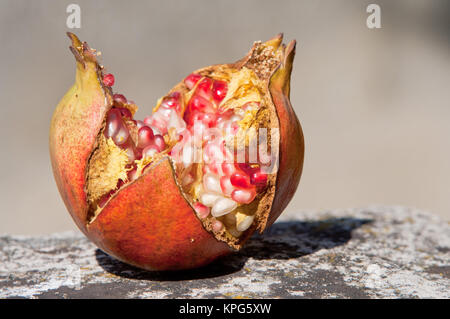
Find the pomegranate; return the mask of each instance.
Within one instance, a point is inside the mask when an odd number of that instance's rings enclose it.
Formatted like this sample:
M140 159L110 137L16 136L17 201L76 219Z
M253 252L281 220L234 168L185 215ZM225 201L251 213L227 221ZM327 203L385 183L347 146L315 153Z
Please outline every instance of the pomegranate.
M266 42L256 42L244 58L235 63L210 66L194 71L158 101L151 114L142 121L133 118L138 107L124 95L113 91L114 77L99 64L96 51L80 40L73 33L68 33L72 43L70 49L76 58L76 81L57 106L52 119L50 131L50 154L56 183L69 212L80 229L102 250L124 262L149 270L177 270L204 266L219 257L240 249L256 229L261 232L275 221L291 199L298 185L303 165L304 143L301 127L289 101L290 78L295 50L295 40L286 47L282 42L282 34Z

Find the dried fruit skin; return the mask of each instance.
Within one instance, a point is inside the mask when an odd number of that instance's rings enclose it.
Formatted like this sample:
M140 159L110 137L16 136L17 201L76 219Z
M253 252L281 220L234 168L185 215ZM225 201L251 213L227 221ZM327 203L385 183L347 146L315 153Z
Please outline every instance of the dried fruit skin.
M97 210L89 202L88 172L105 136L111 137L115 144L127 150L128 159L143 156L151 157L167 148L162 135L167 133L167 127L160 126L161 119L156 116L146 118L144 122L132 120L132 111L125 107L129 101L121 94L113 94L109 85L114 85L114 78L108 75L106 80L93 52L85 43L81 43L75 35L69 34L72 41L71 49L77 60L76 82L59 103L52 118L50 133L50 152L55 179L66 206L78 226L86 236L107 253L127 263L149 270L176 270L200 267L241 247L254 231L258 228L261 232L275 221L292 197L297 187L302 170L304 145L301 128L289 101L289 82L296 42L291 42L287 49L281 45L281 35L265 43L282 54L281 63L267 81L267 88L278 116L276 120L280 129L280 144L279 165L271 199L267 204L268 209L258 217L241 214L238 221L238 229L232 230L237 237L243 234L241 242L230 244L212 234L224 231L224 223L214 219L210 226L205 225L192 207L200 207L205 215L221 216L240 203L250 204L262 187L272 179L253 167L249 167L245 164L238 166L252 177L238 176L216 179L210 177L207 181L213 195L223 191L236 200L218 196L218 205L197 203L193 204L187 198L180 185L182 181L177 179L174 165L166 154L146 167L142 175L137 175L136 168L130 168L126 175L129 179L128 184L119 179L118 188L103 195L97 202ZM187 107L190 112L186 117L188 123L195 118L210 126L217 120L209 96L217 106L227 93L226 82L214 81L200 75L206 69L220 68L220 65L197 70L183 81L189 89L196 87L198 95ZM107 119L115 113L120 113L123 121L132 121L136 124L140 150L130 144L131 131L119 131ZM179 92L173 91L162 100L160 116L168 116L175 110L180 113ZM212 163L203 169L233 174L239 168ZM253 55L251 51L245 58L233 64L221 65L238 69L248 63ZM153 134L141 129L144 124L153 124L161 131ZM186 176L183 181L192 182L192 176ZM108 113L114 103L117 108Z

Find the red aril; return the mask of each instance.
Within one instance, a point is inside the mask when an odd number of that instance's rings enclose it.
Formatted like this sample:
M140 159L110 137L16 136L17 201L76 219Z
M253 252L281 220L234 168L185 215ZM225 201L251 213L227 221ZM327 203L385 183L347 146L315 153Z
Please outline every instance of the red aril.
M214 112L214 109L211 102L199 95L194 95L190 100L188 106L189 111L192 112L198 111L199 112Z
M199 217L202 218L207 218L210 213L210 208L204 205L199 202L197 202L193 204L193 206L198 214Z
M222 163L222 170L225 175L229 176L235 172L236 170L234 163L233 163L226 162Z
M238 203L243 204L247 204L251 203L254 199L256 195L256 191L253 189L237 189L233 191L231 195L231 198Z
M249 177L247 175L240 172L235 172L230 176L230 180L231 184L237 187L244 188L250 188L251 186Z
M185 86L186 85L189 90L193 89L195 85L202 77L202 76L198 74L193 73L189 75L184 79Z
M129 119L132 119L132 114L130 110L126 108L120 107L122 108L117 108L120 112L122 117L125 117Z
M114 85L115 80L113 74L105 74L103 78L103 84L106 86L110 87Z
M117 111L117 109L113 109L108 112L107 116L106 125L104 132L105 137L108 138L113 136L116 135L116 134L118 130L121 125L121 117L120 112Z
M158 153L160 152L158 147L152 144L144 148L142 152L142 158L145 158L152 157Z
M114 103L118 105L119 106L123 105L127 103L127 101L126 97L122 94L114 94L113 97Z
M237 167L244 171L247 175L250 175L255 172L259 171L259 167L257 164L241 163L237 163Z
M255 172L250 175L250 180L251 184L256 186L259 187L263 187L266 185L267 181L267 174L264 173L260 171L259 172Z
M178 92L174 92L171 94L163 99L160 106L164 108L173 109L178 113L180 113L182 109L180 102L180 93Z
M147 126L142 126L138 131L138 141L137 146L140 148L144 148L152 143L154 136L153 131Z
M195 93L199 96L205 98L206 100L210 100L212 97L212 83L213 83L212 79L205 77L198 83Z
M217 105L220 104L226 95L228 87L227 88L227 83L224 81L217 80L213 82L212 92L213 98Z
M139 130L141 127L146 126L146 125L143 121L139 120L136 120L135 123L137 129Z
M230 197L235 188L232 184L229 176L222 176L220 179L220 184L223 194Z
M158 152L162 152L166 147L166 144L164 139L163 136L162 136L158 134L154 136L153 144L155 145L158 150Z

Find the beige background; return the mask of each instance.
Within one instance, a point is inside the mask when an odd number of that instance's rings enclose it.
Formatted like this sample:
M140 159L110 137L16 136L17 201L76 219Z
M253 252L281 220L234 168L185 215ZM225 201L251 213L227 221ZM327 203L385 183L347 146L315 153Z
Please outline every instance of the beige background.
M304 128L306 143L305 166L300 188L286 211L353 207L373 204L414 206L450 218L450 48L449 41L450 1L316 1L132 1L36 1L0 0L0 65L1 129L0 233L35 234L75 229L54 185L48 153L48 128L53 109L74 80L74 60L68 49L69 42L66 36L66 6L72 2L80 4L82 11L82 28L75 31L81 38L103 52L103 62L116 76L116 88L140 105L139 117L149 113L156 99L192 70L210 64L234 61L244 55L254 40L266 40L282 30L288 40L295 38L299 42L292 80L292 102ZM382 10L382 30L369 30L366 26L366 6L372 2L380 3Z

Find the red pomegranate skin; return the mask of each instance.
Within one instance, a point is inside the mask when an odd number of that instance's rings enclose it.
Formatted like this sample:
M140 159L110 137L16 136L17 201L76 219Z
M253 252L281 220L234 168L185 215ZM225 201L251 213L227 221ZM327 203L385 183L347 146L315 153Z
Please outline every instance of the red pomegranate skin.
M199 267L207 264L220 256L230 253L231 250L227 244L219 241L205 230L181 192L173 177L174 172L166 156L147 174L127 186L115 196L111 200L101 213L89 226L90 238L103 250L121 260L130 264L152 270L173 270Z
M105 114L112 106L112 92L102 85L102 72L93 53L86 43L81 43L75 35L69 34L72 41L71 49L77 60L75 84L66 94L58 105L52 119L50 133L50 155L56 183L67 208L76 223L86 236L105 252L126 263L148 270L177 270L195 268L208 264L217 258L233 252L227 243L219 241L205 229L177 184L172 165L167 157L154 164L140 177L117 191L100 212L94 217L89 215L86 190L87 169L90 157L98 145L97 141L104 125ZM269 90L278 113L281 137L280 148L280 160L276 184L277 188L267 225L271 225L279 215L292 197L297 187L302 170L304 146L302 130L289 101L289 83L295 49L295 42L291 42L287 49L283 47L285 53L281 64L269 82ZM277 47L281 42L281 35L267 42ZM236 66L242 64L248 56L229 66Z

